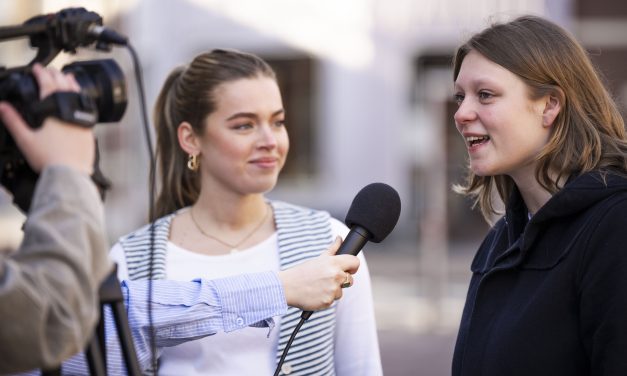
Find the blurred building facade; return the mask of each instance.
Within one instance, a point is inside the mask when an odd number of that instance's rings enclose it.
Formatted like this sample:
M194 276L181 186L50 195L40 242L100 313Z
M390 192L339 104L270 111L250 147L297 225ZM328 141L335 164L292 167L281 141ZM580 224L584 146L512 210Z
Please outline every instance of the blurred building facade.
M543 14L566 21L570 19L568 3L533 0L525 1L483 0L471 3L457 0L357 0L241 1L199 0L59 1L42 0L5 5L4 24L21 22L30 16L71 6L84 6L101 14L106 24L129 36L141 59L149 112L160 87L169 71L201 51L222 47L239 49L259 54L275 66L282 86L292 147L280 184L269 196L326 210L342 218L354 195L362 186L374 181L383 181L397 188L403 200L403 215L394 236L422 237L418 234L424 230L432 247L447 241L450 227L454 236L476 236L466 216L473 216L472 223L482 223L476 215L469 214L466 202L451 199L450 184L458 178L464 163L463 146L456 136L450 114L451 78L449 69L451 52L460 41L492 20L505 19L524 13ZM121 125L99 125L98 131L102 152L102 168L114 184L106 202L111 240L146 222L148 165L133 71L127 52L116 49L112 54L126 71L129 91L129 106ZM450 220L459 216L462 226L447 226ZM78 57L93 58L99 55L81 51ZM22 46L7 54L13 57L25 55L14 52Z
M106 24L129 36L141 59L149 110L166 75L173 67L188 61L197 53L214 48L235 48L255 53L270 61L277 71L284 96L292 148L279 185L269 196L328 210L341 219L355 193L365 184L375 181L387 182L398 189L403 200L403 212L397 236L417 236L422 232L443 238L432 242L473 239L485 229L478 215L468 211L468 203L451 193L450 185L461 178L465 160L465 150L452 122L451 81L450 60L455 47L471 34L493 21L506 20L525 13L544 15L571 30L588 48L620 103L627 94L627 70L623 68L626 55L627 4L616 0L529 0L523 1L483 0L470 3L462 0L351 0L339 2L328 0L266 1L179 0L77 1L42 0L22 2L2 2L2 24L17 24L34 15L74 6L83 6L102 15ZM128 52L116 49L112 54L125 69L129 88L129 107L121 125L99 125L104 170L114 184L106 203L112 239L146 222L147 208L147 161L133 71ZM4 66L13 66L24 62L25 41L1 48ZM100 55L82 51L77 58L93 58ZM66 55L57 59L62 62L74 58Z
M341 219L358 189L373 181L383 181L398 189L403 203L402 217L392 237L415 241L427 271L445 269L449 253L459 249L470 253L487 228L479 214L470 210L468 202L451 192L451 185L462 180L466 154L453 122L451 56L457 44L493 21L506 20L525 13L547 16L573 32L586 46L624 111L627 97L627 38L627 4L618 0L482 0L471 2L460 0L301 0L297 1L275 0L121 0L105 1L42 0L0 3L0 23L15 26L32 16L73 6L83 6L102 15L106 25L128 35L141 60L149 112L167 72L201 52L215 48L234 48L257 53L276 68L284 97L292 149L278 186L269 196L300 204L325 209ZM53 63L59 66L73 59L114 57L126 72L130 103L122 123L97 127L102 155L101 167L114 184L105 201L111 241L146 222L148 209L148 161L133 68L128 52L120 48L108 54L80 51L77 57L62 55ZM3 66L23 65L34 54L23 40L0 45Z

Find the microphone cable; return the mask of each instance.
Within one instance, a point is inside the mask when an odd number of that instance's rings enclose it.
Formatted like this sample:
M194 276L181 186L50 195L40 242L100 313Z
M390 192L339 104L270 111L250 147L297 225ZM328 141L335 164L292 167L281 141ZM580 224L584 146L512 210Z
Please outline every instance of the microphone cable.
M109 29L99 27L90 29L90 31L97 31L95 37L109 43L123 46L127 48L131 56L138 96L140 103L140 109L142 128L144 130L145 142L148 154L149 164L149 191L148 216L150 228L150 253L149 262L148 285L146 308L150 333L149 337L151 365L151 370L156 376L158 368L157 353L153 314L151 304L153 292L154 246L155 243L154 202L156 182L156 163L151 135L150 123L147 111L146 99L143 82L143 74L139 57L136 51L126 37L118 34L114 31Z
M288 341L275 370L274 376L279 376L281 369L292 343L296 336L296 335L304 323L311 315L311 311L304 311L299 322L294 329ZM304 314L309 313L309 316Z
M149 160L149 194L148 217L150 225L150 248L147 301L146 304L150 334L149 338L151 357L151 368L156 376L158 368L156 338L152 308L151 304L153 293L154 246L155 242L155 220L154 216L155 208L155 201L154 201L156 186L156 162L152 140L149 120L143 83L143 75L138 55L130 43L125 44L131 55L135 74L135 78L140 104L140 110Z
M153 294L154 262L155 228L155 205L156 175L156 161L152 139L143 81L143 74L139 57L136 51L130 43L127 37L116 32L99 24L90 24L87 30L90 37L106 44L111 44L120 45L126 47L130 53L132 60L138 96L140 103L140 110L142 127L144 131L145 141L148 154L149 166L149 191L148 216L150 235L149 251L150 249L148 277L148 286L146 306L150 333L149 337L151 365L151 370L156 376L158 369L158 365L156 339L153 314L151 303Z

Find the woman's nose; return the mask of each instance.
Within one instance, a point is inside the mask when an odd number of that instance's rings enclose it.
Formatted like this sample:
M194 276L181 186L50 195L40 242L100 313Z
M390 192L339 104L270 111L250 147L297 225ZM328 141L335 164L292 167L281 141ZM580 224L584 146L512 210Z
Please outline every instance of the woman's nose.
M259 128L259 146L267 148L273 148L277 146L277 139L275 134L271 125L264 125Z
M469 100L465 99L460 103L458 108L454 115L455 124L459 125L463 125L467 123L476 119L477 115L476 111Z

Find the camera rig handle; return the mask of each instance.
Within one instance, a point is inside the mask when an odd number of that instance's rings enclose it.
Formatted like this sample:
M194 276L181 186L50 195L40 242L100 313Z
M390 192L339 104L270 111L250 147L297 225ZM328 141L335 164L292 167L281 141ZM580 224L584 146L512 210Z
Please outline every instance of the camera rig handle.
M89 32L90 28L94 26L102 26L102 18L96 13L88 11L83 8L67 8L56 13L36 16L26 21L23 25L45 25L45 32L30 35L30 42L31 46L38 49L37 54L29 66L36 62L46 65L62 51L76 53L76 48L90 45L96 41L96 37Z
M31 66L38 62L46 66L62 51L74 53L78 47L85 47L95 43L97 49L107 51L111 49L111 44L126 45L128 41L126 37L119 34L112 30L103 27L102 17L95 13L82 8L67 8L55 13L36 16L29 19L19 26L0 27L0 41L10 39L27 36L30 38L30 45L37 49L37 54L27 66ZM5 69L0 73L1 78L15 71L22 71L27 67L18 67Z

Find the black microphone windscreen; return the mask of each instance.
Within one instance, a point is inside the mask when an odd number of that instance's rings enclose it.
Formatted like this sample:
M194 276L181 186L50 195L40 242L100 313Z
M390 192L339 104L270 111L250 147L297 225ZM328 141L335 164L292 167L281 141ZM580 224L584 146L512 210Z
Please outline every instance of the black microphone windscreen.
M346 225L350 228L356 225L360 226L367 230L373 237L368 240L378 243L385 239L394 228L400 216L401 206L400 198L396 190L387 184L381 183L372 183L361 189L355 197L347 213L345 221Z

